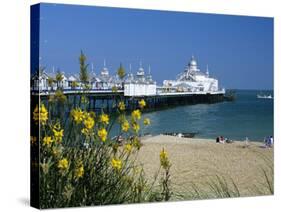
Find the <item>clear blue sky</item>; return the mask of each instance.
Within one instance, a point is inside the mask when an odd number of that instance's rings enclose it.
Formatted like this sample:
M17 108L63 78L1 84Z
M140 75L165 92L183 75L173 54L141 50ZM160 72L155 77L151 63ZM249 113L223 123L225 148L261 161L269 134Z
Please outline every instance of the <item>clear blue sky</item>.
M201 69L205 71L207 63L211 75L218 78L221 86L227 88L266 89L273 89L273 19L271 18L190 13L127 9L86 6L50 4L41 4L40 17L40 48L41 62L49 71L54 66L67 74L79 72L78 58L81 50L86 54L89 64L93 63L95 72L100 72L105 57L110 73L113 74L117 69L121 61L128 72L130 62L135 73L141 60L146 71L149 64L151 65L151 73L159 85L165 79L175 79L176 75L182 71L193 53Z

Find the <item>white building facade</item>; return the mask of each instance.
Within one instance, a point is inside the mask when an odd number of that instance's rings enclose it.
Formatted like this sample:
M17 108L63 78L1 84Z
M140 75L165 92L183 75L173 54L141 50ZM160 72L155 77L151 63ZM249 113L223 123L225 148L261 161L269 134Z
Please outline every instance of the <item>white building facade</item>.
M129 96L133 97L142 96L151 96L156 95L156 82L152 80L152 76L150 74L150 67L149 69L149 73L146 77L144 70L140 64L140 68L139 68L135 77L131 74L130 73L124 83L124 96Z
M180 95L181 92L195 93L209 93L224 92L224 90L220 90L218 80L212 77L210 77L208 67L204 74L198 67L197 62L193 56L183 72L179 74L175 80L164 80L162 86L157 87L150 73L150 66L148 69L148 73L146 75L141 63L135 76L131 73L127 74L126 77L121 79L117 74L111 76L105 62L100 74L96 75L93 71L89 74L89 81L87 83L93 91L98 90L110 91L115 88L120 91L124 90L124 96L135 97L162 95L172 93L177 93ZM83 84L80 80L78 75L65 76L65 74L61 72L60 80L55 80L58 78L53 69L53 72L47 73L43 70L32 76L32 90L43 92L52 92L58 89L66 90L80 90L84 88ZM131 71L131 65L130 67L130 73Z
M209 72L208 67L205 73L201 72L197 65L197 62L193 56L192 57L190 61L183 72L179 74L176 80L164 80L163 82L163 86L167 89L169 89L180 92L215 92L219 91L219 89L218 80L209 76Z

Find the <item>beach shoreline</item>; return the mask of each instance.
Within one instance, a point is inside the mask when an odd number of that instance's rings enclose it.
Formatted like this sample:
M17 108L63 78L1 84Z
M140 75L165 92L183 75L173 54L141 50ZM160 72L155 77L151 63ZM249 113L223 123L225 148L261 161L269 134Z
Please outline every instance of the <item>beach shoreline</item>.
M166 135L161 134L157 135L148 135L141 137L142 143L178 143L178 144L182 143L186 143L186 144L195 142L198 143L213 143L217 144L216 142L216 138L203 138L197 137L187 138L176 136ZM253 140L248 140L249 144L254 145L262 146L264 145L263 141ZM241 144L245 143L245 140L231 140L234 142L230 143L224 143L227 144Z
M234 181L239 190L241 196L260 195L255 191L251 189L258 185L262 185L266 183L261 169L269 171L269 167L273 167L274 148L263 148L264 144L256 141L250 141L246 147L244 141L236 141L224 144L216 143L215 139L187 138L182 138L173 136L161 135L157 136L148 136L142 137L141 141L143 145L138 155L138 161L143 164L145 173L152 180L160 164L159 159L159 153L163 148L168 152L168 156L171 163L171 175L172 187L175 192L183 194L189 193L191 187L194 183L200 185L208 182L209 177L220 176L226 179L230 184ZM271 194L265 191L260 194L261 195Z

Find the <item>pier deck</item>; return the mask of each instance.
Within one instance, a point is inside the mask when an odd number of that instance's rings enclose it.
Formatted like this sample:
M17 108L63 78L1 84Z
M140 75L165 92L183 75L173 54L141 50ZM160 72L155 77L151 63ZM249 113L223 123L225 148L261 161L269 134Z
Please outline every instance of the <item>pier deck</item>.
M88 90L84 90L81 89L77 90L63 90L63 93L66 95L73 95L78 94L76 95L85 94L98 95L96 96L103 95L111 95L109 96L116 95L122 95L126 97L137 97L135 98L142 97L156 97L175 96L181 96L200 95L224 95L225 93L225 91L217 91L207 92L203 91L189 92L159 92L154 95L138 96L125 96L124 94L124 90L118 90L113 92L111 89L97 90L92 90L94 89ZM35 93L33 90L32 95L34 95L47 96L56 94L55 93L55 91L40 91L40 93L36 91Z
M123 90L118 90L113 92L112 90L64 90L63 92L66 97L71 100L71 99L80 98L82 94L88 96L90 108L97 110L103 109L104 111L108 111L117 110L111 106L116 105L117 100L121 100L125 102L127 110L130 111L138 108L138 101L142 99L146 100L146 110L157 110L182 105L186 105L206 103L215 103L224 101L225 91L209 92L205 92L201 91L195 92L160 92L155 95L145 96L125 96ZM32 95L35 95L41 98L47 100L49 95L54 95L56 91L46 91L41 93L32 92Z

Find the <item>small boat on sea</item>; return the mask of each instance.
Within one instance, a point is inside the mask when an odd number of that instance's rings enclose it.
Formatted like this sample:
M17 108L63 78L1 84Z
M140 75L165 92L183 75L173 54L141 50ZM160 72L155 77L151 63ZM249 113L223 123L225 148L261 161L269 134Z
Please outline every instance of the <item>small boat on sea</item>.
M257 98L262 99L273 99L272 95L270 93L269 95L257 94Z

